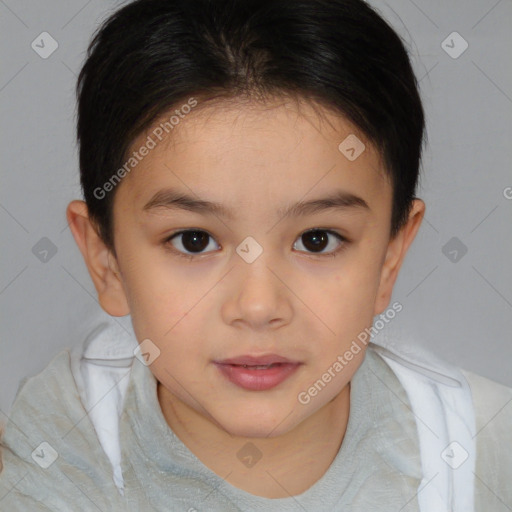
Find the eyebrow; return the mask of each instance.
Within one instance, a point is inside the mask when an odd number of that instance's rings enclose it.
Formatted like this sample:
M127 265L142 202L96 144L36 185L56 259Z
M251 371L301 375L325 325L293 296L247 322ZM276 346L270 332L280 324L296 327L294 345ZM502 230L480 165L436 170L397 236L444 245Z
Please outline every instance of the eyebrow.
M143 212L149 212L156 209L178 209L185 210L205 215L214 215L226 218L232 220L235 218L234 212L220 203L197 199L189 195L173 189L164 189L155 193L147 203L143 206ZM352 210L371 211L370 207L364 199L356 195L342 190L338 190L328 196L307 201L300 201L294 204L277 210L278 217L287 218L292 217L309 215L327 210Z

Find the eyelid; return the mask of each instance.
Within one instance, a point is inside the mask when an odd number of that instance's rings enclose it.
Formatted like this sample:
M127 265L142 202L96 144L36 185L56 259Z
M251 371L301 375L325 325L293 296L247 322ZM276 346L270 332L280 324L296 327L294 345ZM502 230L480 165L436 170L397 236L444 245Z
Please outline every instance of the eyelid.
M207 234L211 239L215 240L215 237L205 229L195 228L188 228L179 230L171 234L166 236L162 242L166 249L179 256L185 257L190 260L199 258L215 251L209 251L201 253L184 253L174 248L170 243L172 239L182 234L190 232L199 232ZM347 246L352 241L345 236L330 228L315 227L302 231L297 238L298 239L308 232L321 231L335 236L341 244L337 249L327 253L318 253L302 251L298 251L299 253L322 258L335 256ZM220 244L216 242L219 247L222 248Z
M180 256L190 260L196 259L215 251L210 251L206 252L193 254L194 253L185 253L178 250L171 245L171 240L179 235L184 234L190 232L199 232L207 234L212 240L216 240L214 236L206 230L201 228L188 228L179 230L165 237L162 242L165 248L169 251L178 256ZM221 248L223 247L216 242Z
M297 251L301 254L304 254L310 257L311 256L321 258L333 258L346 248L347 245L352 242L345 236L333 229L329 228L316 227L305 230L297 237L299 238L306 233L318 231L324 232L332 235L337 238L340 244L336 249L326 253L318 253L303 251Z

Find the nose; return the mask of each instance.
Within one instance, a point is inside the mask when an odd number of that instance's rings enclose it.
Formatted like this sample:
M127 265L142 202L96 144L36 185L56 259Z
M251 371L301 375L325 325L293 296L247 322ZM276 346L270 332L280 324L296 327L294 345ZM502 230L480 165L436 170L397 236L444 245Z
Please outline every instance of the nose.
M245 326L254 330L275 329L287 324L291 321L293 310L291 301L292 293L286 283L283 274L269 261L264 252L257 260L249 264L244 261L239 262L232 274L232 285L229 289L227 297L222 308L222 312L225 322L231 325Z

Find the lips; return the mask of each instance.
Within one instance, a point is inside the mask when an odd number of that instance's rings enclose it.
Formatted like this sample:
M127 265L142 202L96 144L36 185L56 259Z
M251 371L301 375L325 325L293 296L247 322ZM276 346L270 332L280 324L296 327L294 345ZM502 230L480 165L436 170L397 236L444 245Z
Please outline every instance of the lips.
M280 363L297 363L281 356L274 354L269 354L263 356L255 357L248 355L246 355L220 361L217 362L220 364L227 364L241 366L263 366Z
M281 356L274 354L270 354L262 356L254 357L255 356L246 355L214 362L224 377L237 386L246 390L257 391L264 391L275 387L284 381L296 371L301 364L300 362L290 360Z

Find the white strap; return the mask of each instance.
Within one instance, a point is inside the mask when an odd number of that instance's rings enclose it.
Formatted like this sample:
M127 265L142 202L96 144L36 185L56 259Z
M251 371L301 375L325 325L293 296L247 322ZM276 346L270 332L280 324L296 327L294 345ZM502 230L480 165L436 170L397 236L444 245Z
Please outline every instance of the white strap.
M399 354L396 349L375 346L375 350L385 359L405 389L415 416L419 438L423 477L418 488L418 500L421 512L474 512L474 475L476 456L475 436L476 432L474 408L470 388L462 373L455 367L451 367L445 362L440 362L433 356L428 362L425 350L419 351L416 360L410 355Z
M129 379L130 372L134 358L134 350L138 345L133 331L126 331L116 324L112 323L102 323L87 338L83 344L72 348L71 354L71 369L84 406L95 429L99 441L113 468L113 480L121 495L124 495L124 482L121 469L121 456L119 434L119 419L121 415Z

